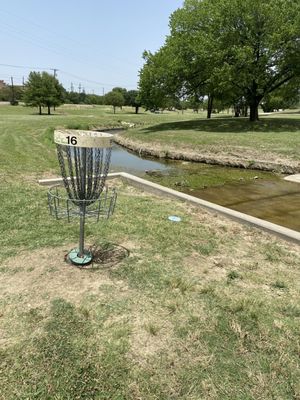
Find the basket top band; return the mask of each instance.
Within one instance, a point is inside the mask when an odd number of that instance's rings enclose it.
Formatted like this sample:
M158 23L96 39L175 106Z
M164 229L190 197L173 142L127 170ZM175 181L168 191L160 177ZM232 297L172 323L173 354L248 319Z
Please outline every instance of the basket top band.
M79 130L66 129L62 130L54 130L54 142L58 144L73 147L99 148L108 148L112 147L112 135L108 133L95 131Z

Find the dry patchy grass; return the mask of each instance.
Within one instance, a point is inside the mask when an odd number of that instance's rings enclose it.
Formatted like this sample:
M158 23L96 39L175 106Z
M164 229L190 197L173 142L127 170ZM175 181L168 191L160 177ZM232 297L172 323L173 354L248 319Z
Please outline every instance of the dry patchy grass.
M131 254L112 265L101 265L88 269L79 269L64 262L64 255L74 244L39 246L30 251L24 251L6 259L0 269L1 341L1 380L0 398L7 400L18 398L27 399L55 398L102 399L286 399L299 398L299 320L300 316L299 299L300 266L299 246L282 241L258 230L240 225L225 218L185 204L148 195L130 187L119 185L120 197L116 214L109 224L101 228L101 233L95 229L90 231L86 242L97 243L101 239L123 245ZM169 214L181 215L182 222L177 224L167 220ZM63 232L64 227L57 224L57 234Z

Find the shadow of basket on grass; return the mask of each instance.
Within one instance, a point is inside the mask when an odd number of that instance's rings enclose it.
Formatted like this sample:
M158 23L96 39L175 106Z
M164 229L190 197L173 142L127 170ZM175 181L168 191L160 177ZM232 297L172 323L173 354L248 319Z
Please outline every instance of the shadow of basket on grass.
M88 247L88 251L92 253L93 257L92 261L90 264L83 266L76 265L77 268L93 270L113 268L114 267L121 263L123 259L129 257L130 253L128 249L121 245L114 243L108 242L104 242L99 244L94 244ZM70 263L66 254L65 261L72 265L76 266Z

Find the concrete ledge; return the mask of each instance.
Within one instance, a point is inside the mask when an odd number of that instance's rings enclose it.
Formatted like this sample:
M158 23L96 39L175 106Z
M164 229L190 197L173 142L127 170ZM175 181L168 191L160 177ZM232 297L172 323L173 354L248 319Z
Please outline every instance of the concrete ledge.
M288 181L300 183L300 174L293 174L295 175L290 175L283 178Z
M179 192L174 190L148 181L125 172L118 173L114 173L108 174L108 179L119 177L126 181L132 185L152 193L166 197L174 198L183 201L188 202L194 205L206 208L208 210L221 214L241 223L249 225L263 230L276 235L287 240L300 244L300 233L291 229L242 213L201 199ZM48 186L61 183L63 182L62 178L58 179L46 179L37 181L39 184Z

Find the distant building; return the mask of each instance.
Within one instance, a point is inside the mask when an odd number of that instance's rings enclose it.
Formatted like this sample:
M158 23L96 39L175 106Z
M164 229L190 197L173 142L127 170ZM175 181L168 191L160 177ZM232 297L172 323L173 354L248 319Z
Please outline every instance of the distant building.
M0 89L4 88L8 86L4 81L5 80L0 80Z

